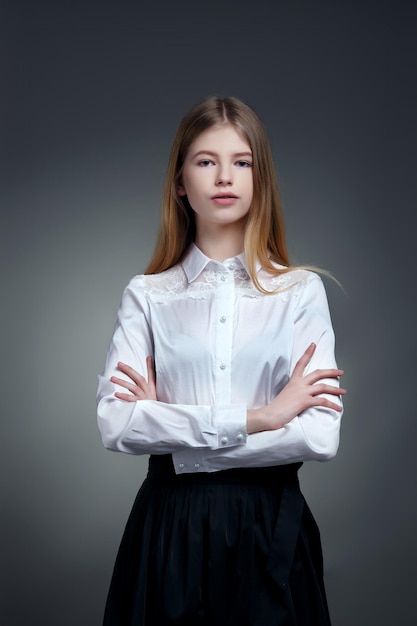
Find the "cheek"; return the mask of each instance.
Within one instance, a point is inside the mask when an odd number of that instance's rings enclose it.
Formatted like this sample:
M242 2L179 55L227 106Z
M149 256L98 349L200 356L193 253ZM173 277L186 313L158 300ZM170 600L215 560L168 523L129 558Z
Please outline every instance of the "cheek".
M190 177L186 180L185 187L187 191L188 198L191 200L191 198L200 199L202 195L206 193L209 183L207 179L209 177L203 172L195 172L192 177Z
M190 174L185 173L184 174L182 179L184 188L187 194L188 195L194 192L197 187L198 189L198 176L194 172L193 176L188 175Z
M251 176L249 181L248 179L246 186L246 190L249 197L250 195L250 199L252 202L253 196L253 189L254 189L252 177Z

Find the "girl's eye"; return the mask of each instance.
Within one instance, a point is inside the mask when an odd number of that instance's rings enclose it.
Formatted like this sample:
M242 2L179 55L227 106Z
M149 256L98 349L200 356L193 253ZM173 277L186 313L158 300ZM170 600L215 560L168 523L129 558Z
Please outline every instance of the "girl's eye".
M207 167L212 164L212 161L208 159L204 159L199 161L198 164L201 167Z
M244 161L242 160L237 162L238 167L247 168L252 166L252 163L248 161Z

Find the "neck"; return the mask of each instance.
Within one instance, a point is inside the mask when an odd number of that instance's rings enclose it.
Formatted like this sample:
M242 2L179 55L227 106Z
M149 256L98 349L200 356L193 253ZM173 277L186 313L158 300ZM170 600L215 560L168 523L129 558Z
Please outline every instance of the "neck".
M225 259L233 257L241 253L244 247L244 227L237 229L235 223L233 228L226 226L218 228L197 229L195 243L204 254L211 259L223 262Z

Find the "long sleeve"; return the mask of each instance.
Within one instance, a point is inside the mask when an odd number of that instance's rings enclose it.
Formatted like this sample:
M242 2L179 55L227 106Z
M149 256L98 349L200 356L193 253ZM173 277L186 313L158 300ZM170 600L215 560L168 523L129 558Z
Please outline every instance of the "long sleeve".
M134 454L172 454L176 473L214 471L230 467L275 465L310 460L327 460L334 456L338 448L341 412L321 407L314 407L302 412L281 429L246 435L247 410L266 406L287 384L298 360L312 342L318 344L308 370L335 368L335 341L325 291L319 275L300 269L273 276L258 267L258 277L270 294L264 294L257 290L250 279L243 254L220 263L207 258L193 245L182 263L160 274L134 277L124 291L104 370L99 379L97 398L98 425L104 445L113 450ZM110 381L111 376L123 377L117 366L119 361L126 363L145 376L147 355L154 359L158 400L127 402L116 398L114 394L120 387ZM338 386L338 380L330 379L327 383Z
M104 371L99 377L97 396L97 412L98 424L103 443L109 449L135 454L162 454L189 448L197 449L201 448L212 449L244 444L246 440L245 426L246 420L246 407L242 405L230 405L174 403L147 400L130 403L116 398L113 393L121 388L110 381L111 376L125 377L117 368L117 363L121 361L130 365L142 374L146 374L146 355L155 356L155 350L150 307L145 295L144 278L139 276L133 279L125 289L119 309L117 323L108 352ZM165 386L169 385L169 381L165 380Z
M179 451L173 455L176 472L203 471L213 471L242 466L250 467L292 463L309 460L325 461L333 458L338 450L341 412L323 407L313 407L304 411L281 429L256 433L248 436L246 445L225 450L201 450ZM316 274L310 274L299 292L293 312L291 327L286 328L286 334L293 336L289 346L288 371L282 378L279 387L283 387L289 379L298 360L312 341L318 345L305 373L319 369L336 367L334 352L335 342L325 291L321 280ZM330 378L327 383L338 386L338 381ZM331 396L332 401L342 403L336 396Z

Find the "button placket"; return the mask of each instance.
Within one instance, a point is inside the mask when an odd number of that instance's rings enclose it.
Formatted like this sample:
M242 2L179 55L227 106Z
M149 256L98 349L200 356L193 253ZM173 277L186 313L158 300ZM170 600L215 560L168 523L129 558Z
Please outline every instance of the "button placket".
M216 299L216 316L215 359L214 363L215 369L215 392L216 404L226 406L231 404L231 370L232 348L233 312L234 302L234 272L224 265L217 282ZM218 437L218 442L221 447L228 447L231 443L231 434L227 428L227 424L217 423Z
M226 266L219 278L217 285L216 301L217 313L215 352L215 391L216 403L220 405L228 405L231 401L231 367L232 345L232 327L233 313L234 291L234 276L233 271L229 270ZM221 445L226 445L228 442L227 434L221 431L221 424L218 424Z

